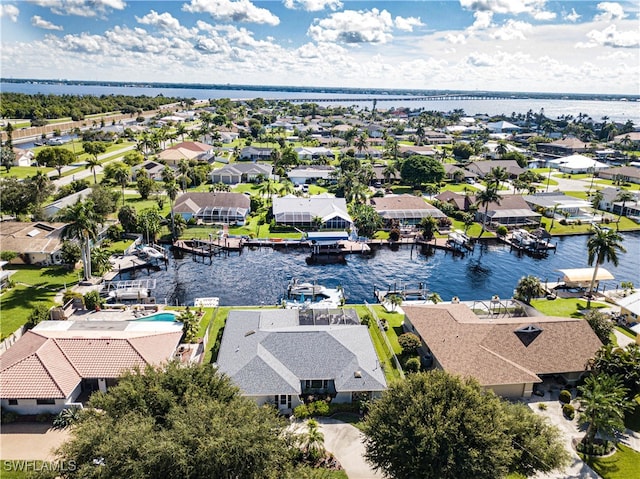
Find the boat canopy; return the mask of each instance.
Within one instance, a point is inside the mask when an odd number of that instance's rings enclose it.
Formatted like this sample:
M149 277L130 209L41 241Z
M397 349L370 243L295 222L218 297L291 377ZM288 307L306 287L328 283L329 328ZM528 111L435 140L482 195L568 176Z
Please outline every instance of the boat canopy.
M575 269L561 269L557 270L564 274L564 279L565 283L586 283L592 280L595 268L577 268ZM596 281L607 280L611 280L615 277L607 270L599 266Z

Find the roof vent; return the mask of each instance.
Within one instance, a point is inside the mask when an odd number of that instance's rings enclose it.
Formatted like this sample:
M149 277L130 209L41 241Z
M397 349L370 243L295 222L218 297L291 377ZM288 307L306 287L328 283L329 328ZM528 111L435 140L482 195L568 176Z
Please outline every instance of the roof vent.
M359 370L358 370L354 372L354 377L357 378L362 378L362 372Z
M524 345L526 348L540 335L543 330L539 327L532 324L519 328L515 332L516 335Z
M247 331L244 335L246 337L250 336L251 335L256 333L256 331L254 330L249 330L251 331Z

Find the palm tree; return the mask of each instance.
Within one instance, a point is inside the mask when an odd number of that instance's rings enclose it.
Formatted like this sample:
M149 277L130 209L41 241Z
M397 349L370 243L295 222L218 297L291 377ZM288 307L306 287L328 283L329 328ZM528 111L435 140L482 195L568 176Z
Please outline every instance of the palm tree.
M539 297L543 294L544 290L541 285L540 280L537 276L529 275L521 278L516 287L514 297L521 300L529 305L532 299Z
M164 188L166 193L170 200L171 217L172 231L172 237L176 238L175 237L175 228L174 207L173 209L174 202L177 197L179 190L179 188L175 180L170 179L169 181L165 181Z
M270 198L277 193L277 189L275 181L270 178L264 181L259 185L258 190L261 196L267 196L265 197Z
M96 168L101 164L97 157L92 156L87 159L85 167L86 168L91 170L93 174L94 178L94 184L97 184Z
M307 421L307 432L302 434L300 440L300 447L304 455L313 462L315 462L325 454L324 437L318 426L318 422L312 418Z
M84 279L88 280L92 277L91 266L91 252L90 241L97 238L98 230L98 225L100 221L100 217L95 211L93 200L89 200L85 202L79 201L74 204L69 206L62 211L59 218L62 222L68 223L63 230L63 237L75 239L80 242L84 272Z
M618 251L626 253L626 249L621 245L622 237L615 231L607 229L603 229L595 225L593 234L589 239L587 243L588 255L588 263L591 267L595 261L595 266L588 293L588 301L587 308L590 308L590 304L597 275L599 266L607 260L618 267Z
M187 129L184 123L180 122L177 126L175 134L180 137L182 142L184 142L184 136L187 132Z
M112 269L112 265L110 261L111 252L104 248L92 248L91 269L99 275L103 275Z
M393 312L397 311L398 306L401 306L403 302L403 298L402 295L395 293L391 294L389 294L384 297L385 301L389 302L391 306Z
M505 157L503 156L509 152L508 147L505 141L499 141L497 145L495 150L496 154L498 154L500 158Z
M427 298L427 300L432 302L433 304L437 304L443 301L441 297L437 292L432 292L434 293L429 294Z
M484 206L484 212L481 231L478 237L478 239L483 235L486 229L486 224L489 206L491 203L495 203L500 204L500 196L494 186L490 186L484 190L479 193L476 198L477 200L477 205Z
M42 204L52 192L55 188L49 177L43 172L38 170L35 175L28 179L29 184L34 190L35 195L34 196L36 205L38 206Z
M622 204L617 224L615 229L619 230L619 224L621 219L624 214L625 206L626 206L626 202L630 201L634 201L636 199L635 195L631 192L627 190L621 190L617 195L614 200L614 201L618 202L622 202Z
M581 425L589 424L582 442L588 446L594 444L598 432L608 437L613 437L625 429L624 420L625 410L629 408L629 404L626 400L628 390L623 386L620 376L600 373L586 377L584 385L577 387L581 394L579 400L582 409L578 420Z
M122 191L122 195L123 207L125 204L125 195L124 191L129 182L130 178L130 173L129 169L126 165L122 164L123 165L117 165L113 172L113 178L118 185L121 186Z
M291 194L295 191L295 186L290 180L286 180L282 182L280 192L280 196L285 196Z
M488 187L490 187L492 183L495 185L495 190L499 189L501 182L507 179L509 175L505 167L494 167L485 177Z
M360 154L360 156L365 149L366 151L368 146L367 141L367 134L363 132L363 133L358 136L355 142L355 146L357 150Z

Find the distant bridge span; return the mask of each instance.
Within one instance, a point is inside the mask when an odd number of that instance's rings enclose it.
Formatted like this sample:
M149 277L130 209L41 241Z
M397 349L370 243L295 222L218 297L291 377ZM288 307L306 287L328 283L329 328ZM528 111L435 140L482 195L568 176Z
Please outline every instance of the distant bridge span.
M477 95L461 94L448 94L444 95L432 95L428 96L424 95L391 96L387 95L360 97L334 97L312 98L289 98L285 99L281 98L265 99L269 101L286 101L294 103L349 102L388 102L411 101L436 101L459 100L490 100L503 99L508 98L503 96L476 94Z

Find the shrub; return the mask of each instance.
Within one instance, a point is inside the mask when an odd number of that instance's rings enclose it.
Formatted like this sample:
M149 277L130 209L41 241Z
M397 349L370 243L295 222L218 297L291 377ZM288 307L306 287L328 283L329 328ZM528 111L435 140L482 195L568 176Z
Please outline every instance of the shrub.
M81 293L74 291L70 290L66 290L63 294L63 304L65 304L71 300L76 299L83 299L83 295Z
M414 353L417 348L421 346L421 342L419 337L412 333L405 333L398 336L398 341L401 347L402 347L403 353Z
M316 401L312 403L308 406L310 415L315 416L325 416L329 414L329 404L325 401L319 400L321 401Z
M307 405L303 404L296 406L293 411L294 416L297 418L301 419L305 419L309 417L310 415Z
M50 422L52 419L52 414L48 413L41 413L36 416L36 422L43 423Z
M559 399L563 404L567 404L571 402L572 398L571 392L567 390L562 390L559 395Z
M498 236L503 237L507 235L508 231L506 227L507 226L501 225L496 230L496 232Z
M541 403L538 403L538 409L542 411L543 411L547 410L547 404L543 402L539 402Z
M43 303L36 303L29 316L26 324L27 328L31 329L41 322L49 319L49 306Z
M2 409L1 413L0 414L0 422L3 424L7 424L15 422L18 418L19 416L20 415L13 411L9 411Z
M562 218L559 222L561 225L566 226L568 224L566 219L564 218Z
M98 291L90 291L84 295L84 299L85 307L89 310L94 310L101 307L104 303L104 299L100 295Z
M398 241L400 238L400 231L398 228L394 228L390 230L389 235L389 239L392 241Z
M415 372L419 372L420 368L420 361L417 357L412 357L406 361L404 368L406 372L415 373Z
M60 430L65 429L74 423L79 419L80 410L75 407L63 409L54 419L52 424L54 429Z
M575 416L575 408L570 404L564 404L562 408L563 415L569 420L573 420Z

